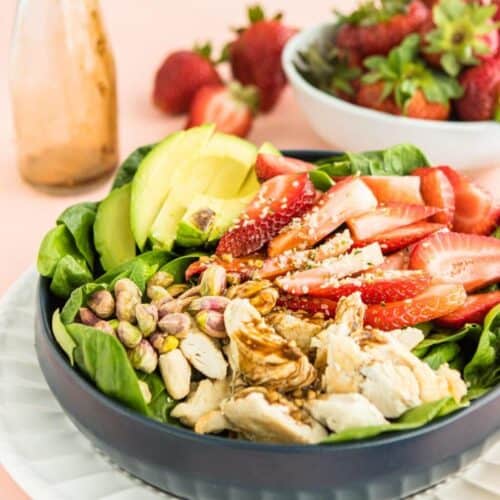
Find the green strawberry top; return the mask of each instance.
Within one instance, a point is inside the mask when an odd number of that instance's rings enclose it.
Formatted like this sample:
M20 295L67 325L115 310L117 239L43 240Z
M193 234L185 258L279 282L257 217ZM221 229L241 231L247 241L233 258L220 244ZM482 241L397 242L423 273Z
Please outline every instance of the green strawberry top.
M427 68L424 63L418 58L420 43L420 36L415 33L406 37L400 45L391 50L387 56L373 56L364 60L364 64L369 70L362 78L362 82L369 84L379 82L384 82L383 92L380 101L392 95L399 108L404 110L406 105L417 90L421 90L429 102L448 104L449 100L453 98L459 98L462 94L463 90L455 78L435 72Z
M430 54L440 54L440 64L449 75L456 76L460 71L462 66L470 66L479 64L478 56L490 55L491 48L486 41L485 37L499 28L500 23L494 22L493 18L496 11L496 5L481 5L477 3L469 3L464 0L442 0L433 7L433 20L436 27L425 36L426 45L424 51Z
M338 24L348 24L358 26L370 26L385 22L392 18L395 15L406 12L406 8L410 0L381 0L377 2L370 0L363 2L355 11L348 15L344 15L336 11L334 12L338 17Z

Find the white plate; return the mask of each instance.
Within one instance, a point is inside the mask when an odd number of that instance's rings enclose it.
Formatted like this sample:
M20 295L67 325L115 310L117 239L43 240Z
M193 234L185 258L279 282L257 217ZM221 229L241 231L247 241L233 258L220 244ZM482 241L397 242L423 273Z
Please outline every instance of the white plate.
M38 366L33 341L34 308L37 277L35 270L28 270L5 295L0 303L0 461L16 482L35 500L149 500L174 498L152 488L115 466L85 439L67 417L51 393ZM496 444L478 461L460 474L416 497L420 500L494 500L500 498L500 435ZM0 499L5 500L0 490Z

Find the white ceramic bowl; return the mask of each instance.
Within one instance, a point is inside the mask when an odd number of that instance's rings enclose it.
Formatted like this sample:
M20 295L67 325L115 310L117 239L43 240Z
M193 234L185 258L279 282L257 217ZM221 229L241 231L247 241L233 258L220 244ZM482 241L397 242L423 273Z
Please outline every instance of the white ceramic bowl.
M500 124L493 122L439 122L395 116L355 105L330 95L314 87L301 76L294 66L298 51L303 50L312 42L318 39L331 28L332 24L325 24L304 30L292 38L285 47L282 58L283 67L300 105L317 134L337 149L355 152L380 149L399 143L413 143L422 149L434 165L445 164L464 170L472 170L489 167L500 166Z

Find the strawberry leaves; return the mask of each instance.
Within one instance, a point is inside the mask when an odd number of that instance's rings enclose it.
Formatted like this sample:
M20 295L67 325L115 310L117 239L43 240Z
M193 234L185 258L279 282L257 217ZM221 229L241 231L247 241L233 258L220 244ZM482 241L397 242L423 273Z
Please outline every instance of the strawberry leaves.
M399 46L391 50L387 57L381 56L373 56L365 59L364 64L369 70L362 78L362 82L369 84L382 81L384 85L380 100L381 101L393 94L397 106L404 110L406 105L413 96L417 90L421 90L428 101L447 104L451 98L459 98L462 94L462 88L456 79L430 70L424 64L418 57L420 45L420 36L415 33L405 38Z
M344 15L336 11L334 11L339 20L339 24L346 24L358 26L372 26L389 20L395 15L404 13L408 4L408 0L381 0L380 2L368 1L363 3L354 11L348 15Z

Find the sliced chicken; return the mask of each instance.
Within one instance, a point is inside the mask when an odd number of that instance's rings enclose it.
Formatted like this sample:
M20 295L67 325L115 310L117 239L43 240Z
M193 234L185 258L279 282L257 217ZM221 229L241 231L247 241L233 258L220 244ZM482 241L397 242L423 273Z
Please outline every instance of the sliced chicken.
M360 384L361 394L377 407L384 416L388 418L396 418L402 415L406 411L421 404L419 385L416 378L413 373L408 367L387 362L373 362L366 365L361 368L361 374L365 377L364 381Z
M213 339L201 332L195 331L190 331L188 335L180 342L180 349L191 365L208 378L222 380L226 378L228 365L216 340Z
M275 391L271 391L261 387L250 387L241 391L222 403L221 408L222 412L233 428L239 432L248 439L261 442L311 444L322 441L327 435L325 428L292 403Z
M267 316L266 319L269 323L276 331L280 336L289 341L294 341L299 349L300 349L307 354L311 347L311 339L323 329L322 323L304 319L301 318L296 315L285 312L279 312Z
M171 415L179 419L185 426L194 427L202 416L213 410L217 410L224 399L229 396L230 390L230 385L228 379L211 381L210 379L203 379L189 395L187 401L180 403L172 410Z
M159 356L159 367L161 375L168 393L173 399L177 400L182 399L187 396L190 390L190 386L192 370L188 362L182 352L178 349L175 349Z
M225 308L224 316L226 329L230 342L227 352L234 377L240 376L249 383L255 385L264 385L280 391L285 392L310 385L316 379L316 372L306 356L294 343L288 341L276 333L274 329L267 324L260 314L250 303L247 299L235 299Z
M387 423L387 421L377 407L372 404L369 400L360 394L356 393L348 394L332 394L306 402L305 407L311 414L314 418L334 432L341 432L349 428L381 425Z
M194 427L195 432L201 434L215 434L220 433L227 429L228 430L233 430L231 424L220 410L213 410L203 415L203 416L198 419Z
M386 332L390 335L394 337L410 351L414 349L425 337L420 329L411 327Z

